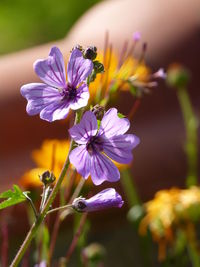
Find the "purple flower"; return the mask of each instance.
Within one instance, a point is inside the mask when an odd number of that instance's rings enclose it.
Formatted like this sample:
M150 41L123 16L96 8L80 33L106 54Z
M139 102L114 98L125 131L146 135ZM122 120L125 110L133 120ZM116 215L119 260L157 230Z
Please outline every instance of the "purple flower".
M129 120L125 118L118 118L117 109L111 108L104 115L101 122L100 128L98 130L98 124L95 115L90 111L85 112L80 123L72 127L69 131L71 136L79 146L72 150L69 156L70 161L84 178L87 179L90 174L95 185L99 185L106 180L112 182L118 181L120 177L120 174L117 168L114 164L108 157L120 163L130 163L133 157L132 150L139 142L139 138L132 134L124 134L129 129L130 125Z
M33 83L27 84L21 87L21 95L26 98L28 102L26 110L29 115L35 115L40 113L40 118L52 122L52 121L66 118L70 108L76 110L84 106L86 106L89 98L89 94L88 87L85 82L86 78L91 74L93 67L92 60L84 59L80 50L76 48L72 51L67 67L68 81L66 81L66 76L65 65L62 53L60 51L57 47L53 47L47 59L41 60L37 60L34 64L34 69L36 73L44 83Z
M73 204L72 202L72 207L76 210L80 212L89 212L96 211L108 208L116 207L121 208L124 203L121 196L116 192L114 188L109 188L100 192L94 196L88 199L83 198L81 197L74 199Z

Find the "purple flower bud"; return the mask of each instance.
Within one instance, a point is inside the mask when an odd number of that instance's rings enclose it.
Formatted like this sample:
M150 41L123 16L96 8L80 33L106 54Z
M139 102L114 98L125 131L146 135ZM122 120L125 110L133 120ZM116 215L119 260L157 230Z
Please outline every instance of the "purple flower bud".
M141 38L141 33L137 31L138 32L134 32L133 36L133 40L136 42L138 42Z
M76 211L83 212L89 212L96 211L109 208L116 207L121 208L124 202L122 199L122 197L116 192L114 188L109 188L100 192L92 197L88 199L87 199L80 197L73 200L72 206Z
M34 265L34 267L46 267L47 265L45 261L43 261L38 264Z

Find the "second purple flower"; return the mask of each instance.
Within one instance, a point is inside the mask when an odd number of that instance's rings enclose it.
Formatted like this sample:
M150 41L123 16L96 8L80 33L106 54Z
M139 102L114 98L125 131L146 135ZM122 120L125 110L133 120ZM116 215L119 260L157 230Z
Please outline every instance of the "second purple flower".
M70 109L76 110L87 105L89 97L88 87L85 81L87 77L91 74L93 67L92 61L88 59L84 59L81 51L76 48L72 51L67 67L68 82L66 79L65 65L62 53L60 51L57 47L53 47L47 59L41 60L37 60L34 64L34 69L39 78L45 83L30 83L21 87L21 94L27 99L28 103L26 108L28 115L33 115L40 114L40 118L50 122L66 118Z
M125 118L119 118L118 116L117 109L111 108L104 114L99 130L97 120L93 112L89 111L85 112L80 123L72 127L69 131L71 136L79 146L72 150L69 156L71 162L82 176L87 179L90 174L95 185L99 185L104 181L114 182L119 180L120 176L119 170L109 158L110 158L117 162L126 164L131 162L133 157L132 153L132 149L136 147L139 142L139 138L132 134L125 134L130 126L129 120Z

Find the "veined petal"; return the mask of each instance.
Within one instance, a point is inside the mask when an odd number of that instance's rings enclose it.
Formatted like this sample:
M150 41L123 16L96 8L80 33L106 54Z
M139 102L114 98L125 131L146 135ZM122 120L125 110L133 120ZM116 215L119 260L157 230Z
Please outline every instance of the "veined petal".
M117 207L121 208L124 203L121 196L116 192L114 188L108 188L102 191L90 198L86 200L87 208L86 206L86 211L94 211L108 208Z
M53 103L52 103L44 108L40 113L40 118L45 120L49 122L55 121L56 120L65 119L67 116L69 112L70 108L69 102L63 101L58 101Z
M70 103L70 107L72 110L76 110L83 107L87 105L89 97L89 93L88 86L86 84L82 84L77 90L77 94L75 99Z
M97 120L95 116L91 111L86 111L88 112L85 112L82 118L80 123L76 125L69 129L69 133L70 133L72 139L73 139L79 144L86 144L91 136L95 136L97 132L98 127L97 122Z
M120 163L124 163L125 164L130 163L133 157L132 153L132 149L138 145L139 143L139 138L136 136L131 134L128 134L124 135L120 135L112 137L108 139L104 139L103 146L105 154L114 160Z
M66 77L65 66L63 56L59 49L56 47L52 47L48 57L47 59L41 59L37 60L34 64L34 69L36 73L40 78L43 81L47 84L51 86L53 86L57 88L61 88L65 87L66 83Z
M116 207L121 208L124 203L121 196L116 192L114 188L108 188L98 193L92 197L88 199L87 199L80 197L73 200L72 206L76 211L83 212L89 212L98 211L104 209Z
M22 96L26 98L28 102L27 105L26 109L28 114L31 115L35 115L39 113L44 108L52 103L60 101L61 97L59 91L56 89L45 84L41 83L31 83L23 86L20 89Z
M117 109L113 108L110 108L105 114L101 122L99 133L100 135L104 135L108 138L113 137L111 136L121 135L125 133L129 129L130 125L130 123L128 119L124 118L119 118L117 114Z
M84 59L82 53L79 49L75 48L72 52L68 63L67 70L68 79L69 83L75 87L77 87L77 85L83 82L91 73L93 68L93 64L91 60L87 59Z
M96 153L91 156L91 171L90 169L91 175L92 181L93 181L95 185L99 185L103 182L105 181L114 182L118 181L120 179L120 175L119 171L115 165L113 164L111 160L110 160L104 155L100 153Z
M87 179L90 173L90 169L91 161L90 156L86 149L86 146L84 145L82 145L72 150L69 156L70 161L75 167L78 173L79 173L86 179Z

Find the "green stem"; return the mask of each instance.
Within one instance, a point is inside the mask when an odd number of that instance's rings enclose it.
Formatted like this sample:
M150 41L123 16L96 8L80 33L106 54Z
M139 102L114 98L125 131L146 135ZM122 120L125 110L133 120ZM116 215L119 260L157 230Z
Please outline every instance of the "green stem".
M66 205L53 209L50 210L46 213L48 214L58 211L65 209L73 208L72 207L72 205Z
M186 184L188 187L197 184L198 175L197 171L198 159L198 137L197 135L198 121L193 111L192 105L186 88L178 88L177 92L177 96L180 104L183 116L185 128L186 130L186 136L185 149L187 158L188 170L186 181Z
M130 173L130 171L129 169L125 169L121 171L122 175L121 182L126 195L128 200L129 206L131 207L137 204L140 204L140 200L138 194L136 190L136 185L135 187L134 181Z
M188 243L188 245L187 245L189 257L191 261L193 267L200 267L200 256L197 250L192 244Z
M16 255L10 266L13 267L17 267L20 262L25 252L29 246L39 227L45 218L49 209L59 190L65 176L68 168L70 164L69 157L69 155L74 146L74 141L71 140L69 152L65 162L63 168L57 181L47 201L37 219L32 226L27 235L22 245ZM77 124L80 120L82 114L82 110L76 112L75 124Z
M38 214L34 204L32 200L25 191L24 193L23 191L23 193L29 202L32 209L34 213L36 220L38 216Z

